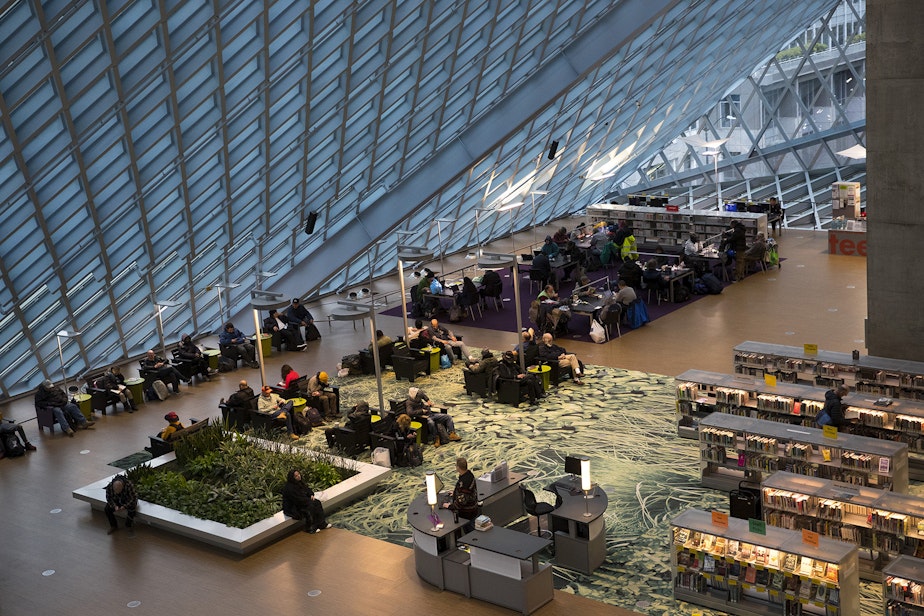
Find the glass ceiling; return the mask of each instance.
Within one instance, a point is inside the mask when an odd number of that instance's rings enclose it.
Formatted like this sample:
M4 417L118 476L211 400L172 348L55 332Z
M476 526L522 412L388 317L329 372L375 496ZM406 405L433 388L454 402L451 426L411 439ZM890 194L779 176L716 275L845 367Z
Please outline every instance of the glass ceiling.
M580 210L641 168L761 64L840 2L829 0L590 0L322 1L18 1L0 10L0 181L4 225L0 233L0 397L31 391L43 378L61 379L58 340L69 377L161 345L154 305L161 304L165 337L216 330L224 314L243 310L255 285L313 297L394 269L397 229L408 230L404 242L438 248L436 219L456 221L440 224L446 253ZM317 229L310 237L303 232L309 211L319 213ZM217 283L238 284L218 300ZM55 336L61 330L82 333L74 339ZM524 205L498 213L497 208L518 201ZM554 160L547 156L551 142L559 142Z

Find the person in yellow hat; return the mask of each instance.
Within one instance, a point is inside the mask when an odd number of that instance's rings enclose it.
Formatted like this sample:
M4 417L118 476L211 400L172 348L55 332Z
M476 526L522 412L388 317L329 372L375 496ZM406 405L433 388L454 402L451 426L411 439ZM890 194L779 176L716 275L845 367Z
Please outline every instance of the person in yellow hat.
M307 387L308 393L318 404L318 408L324 415L327 419L338 419L340 414L335 393L325 390L329 382L329 377L327 373L323 371L319 371L312 377L308 381Z

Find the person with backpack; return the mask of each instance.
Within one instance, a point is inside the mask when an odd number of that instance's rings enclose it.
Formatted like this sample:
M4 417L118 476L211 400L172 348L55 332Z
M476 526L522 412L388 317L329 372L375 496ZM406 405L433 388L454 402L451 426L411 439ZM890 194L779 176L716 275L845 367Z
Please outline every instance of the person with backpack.
M320 404L319 411L328 419L340 419L340 412L337 407L337 395L331 391L326 391L329 381L329 377L327 373L323 371L319 371L307 381L307 394L312 398L317 400Z
M322 503L317 499L312 489L303 482L300 471L294 469L289 471L286 482L282 490L282 507L283 513L291 518L304 521L304 532L311 533L317 533L321 530L332 528L331 524L327 522Z
M170 441L174 439L177 432L186 428L181 422L176 412L171 411L165 414L164 418L169 424L163 429L162 429L158 436L165 441Z
M821 411L816 415L815 420L816 427L822 428L826 425L832 426L842 431L849 427L846 421L843 408L842 400L849 392L849 386L842 384L835 388L827 391L825 394L825 402Z
M26 452L36 451L37 448L30 442L26 436L22 426L11 420L3 420L1 413L0 415L0 459L7 457L18 457L22 455Z

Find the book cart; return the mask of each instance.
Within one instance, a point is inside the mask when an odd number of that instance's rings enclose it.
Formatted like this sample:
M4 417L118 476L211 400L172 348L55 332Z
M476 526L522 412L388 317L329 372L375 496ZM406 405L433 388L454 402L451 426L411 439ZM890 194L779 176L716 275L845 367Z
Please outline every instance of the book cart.
M883 568L893 559L902 555L924 556L924 497L885 491L784 472L777 472L762 481L763 518L770 525L793 529L807 529L828 537L854 543L860 550L860 575L866 580L881 581Z
M688 370L677 377L678 435L695 439L700 420L714 411L811 427L815 415L823 406L826 389L805 385L781 383L771 387L761 378L695 370ZM853 432L880 439L907 443L909 451L909 477L916 480L924 479L924 403L913 400L876 399L875 394L851 392L843 400L846 418L855 424Z
M906 444L847 434L837 434L837 438L824 437L823 430L715 412L699 422L701 484L705 487L728 491L737 488L741 480L746 479L759 483L763 476L782 470L798 474L835 480L851 484L901 492L908 491L908 461Z
M679 600L741 616L795 616L808 615L831 616L859 616L859 585L856 546L822 537L804 537L803 533L724 516L715 517L712 513L690 508L671 520L670 537L674 597Z
M924 597L922 592L924 581L924 560L909 556L900 556L886 566L883 572L883 586L884 612L885 616L924 616Z
M791 346L745 341L734 348L734 373L761 377L765 374L771 374L784 382L812 384L829 388L843 383L860 392L893 398L924 400L924 363L872 356L860 356L855 360L851 354L819 350L816 354L805 354L804 348Z

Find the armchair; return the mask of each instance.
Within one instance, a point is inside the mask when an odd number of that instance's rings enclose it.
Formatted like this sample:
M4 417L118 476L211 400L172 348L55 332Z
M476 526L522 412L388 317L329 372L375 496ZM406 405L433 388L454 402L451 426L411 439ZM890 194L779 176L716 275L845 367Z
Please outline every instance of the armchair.
M395 352L392 357L392 362L394 367L396 381L405 378L413 383L419 374L430 375L430 360L427 353L418 349L407 348L399 352Z
M476 394L480 397L485 398L489 398L493 396L495 389L495 381L493 372L473 372L467 369L463 369L465 389L468 395Z
M277 394L281 397L286 400L298 397L303 397L306 391L308 376L300 376L290 384L291 385L287 388L276 386L270 386L273 392Z
M516 407L523 401L529 399L528 387L526 383L521 379L498 377L496 382L498 403L509 404Z
M395 351L395 346L394 341L379 347L379 353L380 365L383 369L387 366L392 364L392 358ZM359 352L361 367L363 374L374 374L374 359L369 349L361 349Z

